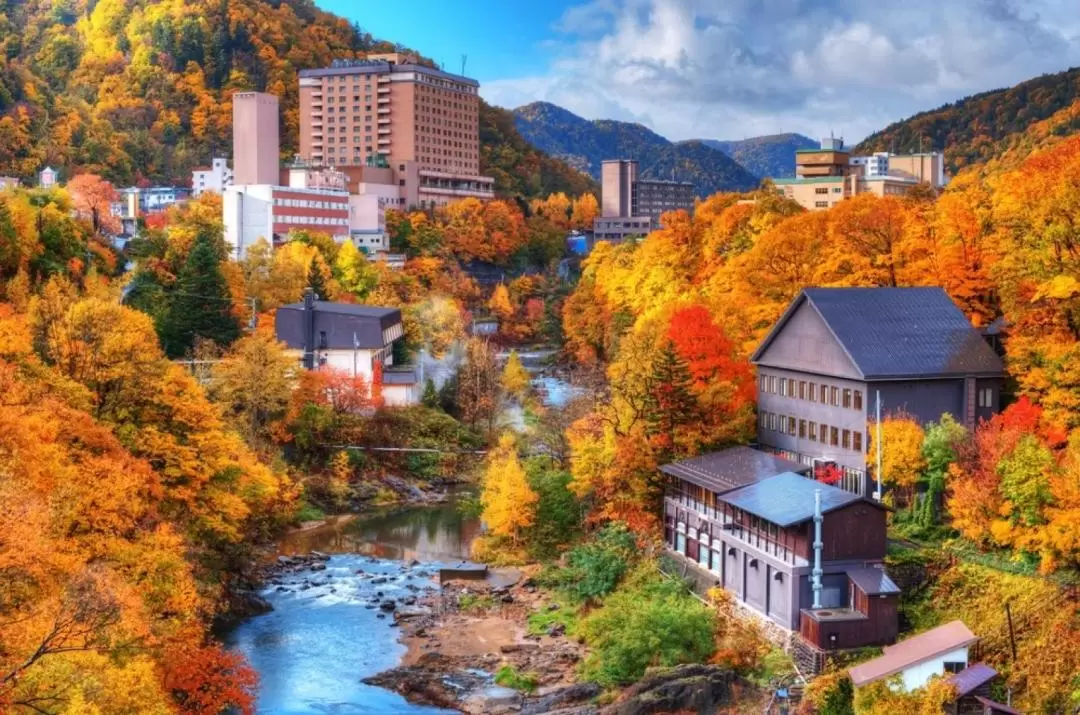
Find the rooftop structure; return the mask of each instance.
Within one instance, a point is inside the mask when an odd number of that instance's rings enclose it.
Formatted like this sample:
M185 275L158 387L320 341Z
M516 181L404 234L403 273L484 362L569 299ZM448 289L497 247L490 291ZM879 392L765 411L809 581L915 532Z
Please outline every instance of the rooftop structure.
M661 466L661 471L673 477L682 479L720 494L786 472L804 473L809 470L804 466L781 457L744 446L739 446Z
M280 162L279 111L278 97L272 94L257 92L241 92L233 95L233 139L234 183L238 185L274 185L279 184Z
M198 167L192 171L192 193L196 197L207 191L215 192L220 194L233 183L233 173L224 157L213 157L210 166Z

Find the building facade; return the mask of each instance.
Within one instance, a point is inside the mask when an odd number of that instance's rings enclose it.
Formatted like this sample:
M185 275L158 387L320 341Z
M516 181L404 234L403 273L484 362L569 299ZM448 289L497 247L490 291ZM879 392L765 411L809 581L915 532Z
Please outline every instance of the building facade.
M1001 360L941 288L807 288L796 298L750 359L758 371L758 443L804 466L835 465L841 475L840 487L865 496L872 492L867 466L870 461L868 427L880 398L882 415L903 414L923 424L939 420L946 412L970 428L999 411L1005 372Z
M842 200L859 194L870 193L880 196L902 196L923 183L937 189L943 187L947 180L944 171L944 155L938 152L903 155L880 152L866 156L851 156L840 138L822 139L820 149L796 150L796 178L773 179L778 192L809 210L820 210L830 208Z
M886 549L886 508L844 490L806 478L804 466L742 446L661 467L668 478L664 501L665 542L669 552L686 562L699 584L722 586L741 605L785 630L797 633L817 650L839 650L894 642L897 632L897 589L882 568ZM816 514L820 519L820 548L815 547ZM815 579L815 563L822 569Z
M41 188L50 188L56 185L58 181L58 172L51 167L47 166L39 172L38 179L38 183Z
M494 198L493 179L479 175L479 85L475 80L419 64L415 58L401 53L371 54L366 59L337 61L329 68L300 71L300 155L310 161L339 167L362 166L383 163L392 169L408 206L439 206L461 197Z
M280 167L279 98L272 94L257 92L241 92L233 95L233 177L235 185L275 185L279 183Z
M197 197L208 191L223 194L224 190L233 184L234 177L226 159L222 157L213 157L209 167L200 167L192 171L192 194Z
M0 191L18 188L21 184L20 179L16 177L4 176L0 176Z
M395 367L393 361L393 344L404 336L400 309L319 301L308 288L303 302L280 307L275 313L275 330L278 340L282 341L305 369L313 370L328 369L364 379L375 394L375 387L386 406L401 406L419 403L420 396L415 373L409 366Z
M597 240L621 241L627 238L644 235L660 226L661 215L669 211L684 210L692 214L695 200L693 184L685 182L640 179L638 169L638 162L631 160L604 160L601 167L601 216L594 221L594 233Z
M226 242L234 259L243 260L251 246L263 238L275 246L280 245L291 231L304 230L327 234L339 241L347 240L350 234L350 218L349 195L341 190L297 188L266 184L260 185L236 185L228 188L223 197L223 206Z

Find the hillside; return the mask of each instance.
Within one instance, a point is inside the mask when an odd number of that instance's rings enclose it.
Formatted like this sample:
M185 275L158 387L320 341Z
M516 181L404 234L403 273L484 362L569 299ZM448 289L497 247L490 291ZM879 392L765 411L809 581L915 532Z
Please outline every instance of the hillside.
M944 148L948 166L954 172L966 166L986 161L996 156L1008 142L1001 143L1011 135L1023 133L1029 126L1046 119L1080 99L1080 67L1058 73L1040 76L1011 87L977 94L892 124L864 139L854 150L857 154L888 150L903 152Z
M759 177L784 178L795 176L795 166L794 157L797 150L815 148L819 146L817 141L798 133L783 133L785 134L768 135L733 141L704 139L700 141L707 146L722 151L750 172Z
M188 183L192 166L208 162L212 154L231 154L231 95L238 91L269 91L282 98L282 156L289 159L296 151L298 116L297 71L366 52L394 50L394 44L376 39L344 19L318 9L311 0L68 0L16 2L0 0L0 175L12 174L29 180L45 164L61 169L62 179L80 170L98 173L118 184L151 183ZM567 169L537 157L529 161L549 166L540 176L566 175ZM525 149L503 152L492 148L500 160L514 161ZM526 184L536 194L549 190L544 179ZM485 132L489 137L507 137L506 132Z
M609 120L589 121L551 103L537 102L514 109L517 128L524 138L537 147L598 179L602 160L616 158L632 158L638 160L642 177L685 180L694 183L698 196L706 196L718 191L745 190L757 186L758 178L723 153L700 142L673 143L639 124Z

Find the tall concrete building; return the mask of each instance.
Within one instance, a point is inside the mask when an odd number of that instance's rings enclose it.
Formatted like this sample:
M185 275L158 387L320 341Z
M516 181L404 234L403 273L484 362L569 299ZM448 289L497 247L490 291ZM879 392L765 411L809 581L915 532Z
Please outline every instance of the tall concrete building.
M244 92L233 95L233 183L237 185L275 185L279 183L280 170L279 101L276 95L256 92Z
M479 175L479 85L475 80L419 64L414 57L401 53L370 54L366 59L335 61L331 67L300 71L300 102L299 145L301 157L313 163L339 167L385 165L393 169L407 205L424 206L442 205L458 197L493 198L493 179Z
M619 241L631 236L643 235L660 226L660 218L665 212L683 209L692 214L694 207L694 184L684 182L640 179L638 169L638 163L633 160L604 160L601 169L601 215L594 223L594 240Z

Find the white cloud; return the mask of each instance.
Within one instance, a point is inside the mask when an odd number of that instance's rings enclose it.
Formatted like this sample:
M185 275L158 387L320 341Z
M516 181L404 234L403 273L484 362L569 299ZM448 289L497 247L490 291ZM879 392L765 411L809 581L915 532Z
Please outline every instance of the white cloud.
M633 119L670 138L732 138L784 131L798 131L812 135L844 131L849 142L902 117L984 90L1007 86L1043 73L1060 71L1080 62L1080 4L1072 0L905 0L896 4L870 0L594 0L569 9L555 27L554 59L546 75L490 81L480 91L490 102L510 107L536 100L550 101L588 118Z

